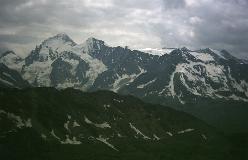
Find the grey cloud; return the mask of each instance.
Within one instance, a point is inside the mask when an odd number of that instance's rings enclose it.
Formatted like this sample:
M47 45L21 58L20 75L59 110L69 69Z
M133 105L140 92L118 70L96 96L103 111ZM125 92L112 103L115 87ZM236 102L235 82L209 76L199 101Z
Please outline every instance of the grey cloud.
M5 34L7 35L2 34L2 36L0 33L0 43L10 43L25 44L30 43L37 39L36 37L21 35L11 35Z
M166 9L181 8L185 7L185 1L183 0L162 0L163 4L165 8Z
M26 44L26 48L25 54L44 39L59 32L66 32L79 43L91 36L95 36L106 41L111 45L127 45L134 48L149 47L162 47L166 46L173 47L177 47L186 46L194 48L210 47L217 49L227 49L237 56L242 57L248 57L248 11L246 11L248 6L247 0L221 0L217 1L211 0L135 0L70 0L1 0L0 13L0 48L9 48L14 47L23 49Z
M235 54L240 57L243 56L247 56L248 46L247 47L248 39L248 16L245 5L240 0L231 1L230 2L224 1L217 2L215 7L210 3L204 5L200 7L195 10L190 14L198 13L198 16L202 18L203 22L196 26L193 26L196 35L195 40L197 40L196 44L212 47L219 49L225 48L225 49L229 50Z

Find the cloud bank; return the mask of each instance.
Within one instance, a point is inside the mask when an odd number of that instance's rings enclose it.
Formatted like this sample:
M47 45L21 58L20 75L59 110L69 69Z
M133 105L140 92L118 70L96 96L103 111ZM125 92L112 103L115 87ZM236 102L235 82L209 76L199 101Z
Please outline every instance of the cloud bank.
M130 46L130 48L143 48L150 47L154 48L169 47L179 47L186 46L193 49L204 48L224 49L228 50L233 54L239 57L248 57L248 1L246 0L151 0L79 0L1 0L0 13L0 51L8 49L13 49L17 52L23 55L28 54L28 52L43 40L60 32L65 32L78 43L81 43L89 37L95 37L104 40L110 45L117 46L117 45Z

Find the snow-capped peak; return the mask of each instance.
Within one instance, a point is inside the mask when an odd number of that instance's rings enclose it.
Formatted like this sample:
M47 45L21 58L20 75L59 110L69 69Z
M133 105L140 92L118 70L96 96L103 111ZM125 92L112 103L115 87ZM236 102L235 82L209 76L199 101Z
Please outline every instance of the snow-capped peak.
M105 45L105 42L101 40L97 39L93 37L89 37L91 38L88 38L85 42L81 44L76 46L76 48L80 48L84 50L84 52L89 53L90 51L99 50Z
M73 42L73 40L65 33L60 33L56 35L47 39L52 40L58 39L56 40L62 40L66 42L71 41L69 42Z
M87 38L86 42L90 42L103 41L101 40L100 40L94 37L91 37Z
M76 44L67 34L63 33L60 33L56 35L47 39L42 42L42 45L50 47L54 47L54 45L58 45L65 44L72 46L75 46Z
M60 33L43 41L41 45L42 45L42 48L46 48L51 49L54 51L61 52L67 50L72 47L76 45L76 44L67 34L63 33Z
M91 37L87 39L86 42L87 46L92 49L92 48L96 49L100 49L102 45L103 46L104 45L104 41L96 39L97 38Z

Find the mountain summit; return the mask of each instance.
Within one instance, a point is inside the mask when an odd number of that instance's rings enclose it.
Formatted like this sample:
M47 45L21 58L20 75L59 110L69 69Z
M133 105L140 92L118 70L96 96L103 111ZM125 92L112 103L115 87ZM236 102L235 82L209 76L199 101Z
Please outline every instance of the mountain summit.
M47 43L48 44L52 42L50 41L62 40L60 41L66 42L70 42L74 44L75 45L77 44L65 33L60 33L47 39L43 41L43 43Z
M103 46L105 46L105 42L101 40L99 40L93 37L91 37L87 39L84 43L80 45L84 51L84 52L89 53L100 51Z

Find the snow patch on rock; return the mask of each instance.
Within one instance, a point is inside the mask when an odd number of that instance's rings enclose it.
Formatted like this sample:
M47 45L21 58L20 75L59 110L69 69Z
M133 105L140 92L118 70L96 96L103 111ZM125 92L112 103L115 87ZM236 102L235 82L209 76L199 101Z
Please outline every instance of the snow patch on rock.
M5 84L9 86L14 86L14 84L10 82L0 78L0 81Z
M95 127L104 129L105 128L111 128L111 126L106 122L100 124L96 123L95 123L91 121L85 116L84 115L84 119L87 124L90 124L95 126Z
M79 123L76 121L73 122L73 127L80 127Z
M181 134L194 131L196 129L189 128L181 131L176 132L179 134Z
M71 139L70 139L69 135L66 135L66 139L63 141L61 141L61 144L67 144L78 145L82 143L76 139L78 138L74 137Z
M136 73L130 75L126 74L122 74L122 75L117 74L117 79L115 81L112 85L112 89L111 90L115 92L119 92L117 91L122 87L126 85L128 85L133 82L136 78L143 74L147 72L147 71L143 69L140 66L139 68L140 72L138 74L134 74Z
M129 123L130 128L134 130L135 131L137 135L141 135L144 139L152 139L150 138L149 137L145 135L131 123Z
M149 85L155 82L157 79L156 78L144 84L139 85L136 87L141 89L144 88Z
M8 119L9 119L15 124L17 128L21 129L25 127L27 128L31 128L32 127L32 123L31 118L29 118L26 120L24 120L19 116L13 113L7 112L3 110L0 110L0 114L2 114L6 115Z
M61 139L55 134L55 133L53 129L52 130L50 133L53 137L59 140Z
M105 138L101 135L98 135L100 136L95 139L97 140L104 143L105 144L109 147L117 151L119 150L117 149L116 149L114 145L110 144L107 140L110 138Z
M161 139L155 134L153 134L153 140L155 140L159 141Z
M202 138L205 140L207 140L207 138L205 134L201 134Z
M64 123L64 128L69 131L69 125L70 121L66 121L66 123Z

